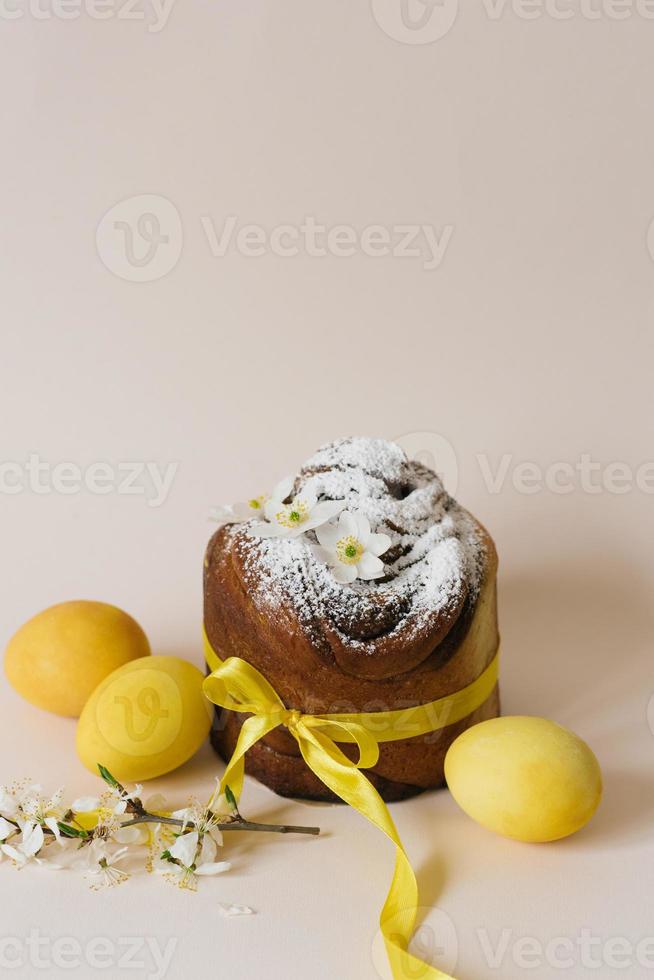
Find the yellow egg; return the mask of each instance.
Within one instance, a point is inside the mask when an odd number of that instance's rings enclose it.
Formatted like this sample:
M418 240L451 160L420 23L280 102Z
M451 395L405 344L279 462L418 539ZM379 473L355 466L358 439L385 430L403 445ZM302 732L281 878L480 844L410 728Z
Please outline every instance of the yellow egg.
M193 756L207 737L212 719L211 706L202 693L203 673L190 663L172 656L153 656L130 662L116 670L99 685L85 706L78 723L77 734L77 752L84 765L97 775L97 764L102 764L120 781L142 781L170 772Z
M461 808L479 824L503 836L527 842L544 842L566 837L583 827L590 819L599 805L602 793L601 771L595 756L587 744L572 732L545 718L517 716L494 718L473 726L458 737L448 751L445 761L445 774L450 791Z
M115 669L130 661L150 654L149 643L142 629L132 617L116 607L105 603L79 600L62 603L44 610L22 626L9 642L5 658L5 670L9 681L19 694L36 706L60 715L77 717L96 686Z

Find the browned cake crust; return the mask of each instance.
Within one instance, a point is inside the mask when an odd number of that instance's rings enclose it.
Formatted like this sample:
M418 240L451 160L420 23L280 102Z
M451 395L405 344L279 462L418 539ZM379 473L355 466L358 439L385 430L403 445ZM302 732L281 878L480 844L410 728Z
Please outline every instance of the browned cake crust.
M382 578L342 585L334 581L329 569L315 557L311 545L312 531L295 540L259 539L252 534L252 522L220 527L208 544L204 572L205 626L209 641L222 659L236 655L258 667L288 707L311 713L390 710L428 702L457 691L474 681L491 661L498 647L496 596L497 555L492 540L482 526L446 494L438 477L420 464L407 460L400 448L380 440L343 440L323 448L305 466L295 482L295 492L310 486L321 499L344 499L348 510L366 514L374 530L391 536ZM466 719L428 735L381 744L379 763L367 773L386 801L398 800L443 783L443 757L454 738L467 727L500 713L497 687L484 704ZM251 749L246 758L246 770L281 795L332 801L332 794L305 765L293 736L280 727ZM231 755L244 717L234 712L217 710L211 741L225 759ZM348 756L354 750L341 745Z

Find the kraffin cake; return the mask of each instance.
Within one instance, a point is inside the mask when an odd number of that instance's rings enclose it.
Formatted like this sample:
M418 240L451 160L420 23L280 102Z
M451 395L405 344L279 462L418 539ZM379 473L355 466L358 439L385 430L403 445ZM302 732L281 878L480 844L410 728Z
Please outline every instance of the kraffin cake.
M265 507L265 497L252 501L251 515L264 509L268 519L224 523L213 536L206 552L204 576L205 628L210 644L222 660L235 655L256 666L288 706L304 713L377 712L424 704L460 690L477 679L494 658L499 644L496 604L497 555L492 540L477 520L450 497L435 472L408 458L398 446L380 439L350 438L322 447ZM463 720L426 735L381 744L378 764L366 773L386 801L405 798L427 788L443 785L443 757L454 738L469 726L500 713L497 686L483 704ZM246 770L279 794L314 799L336 799L305 764L293 737L280 726L253 747L247 755ZM230 758L245 715L218 708L212 734L213 744L223 757Z

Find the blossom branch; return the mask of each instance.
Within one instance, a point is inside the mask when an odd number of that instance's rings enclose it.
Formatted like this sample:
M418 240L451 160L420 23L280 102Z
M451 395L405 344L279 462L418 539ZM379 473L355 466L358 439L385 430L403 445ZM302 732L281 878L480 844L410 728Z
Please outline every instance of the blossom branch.
M181 887L195 889L199 879L229 870L229 862L216 860L223 832L232 831L317 835L320 828L249 821L239 811L237 800L228 786L216 788L206 805L192 799L184 809L169 811L163 798L141 801L141 786L128 789L100 764L98 772L108 788L99 796L80 797L67 806L63 802L63 788L49 797L42 794L41 786L24 781L9 788L0 787L0 858L7 856L18 869L29 863L49 863L51 867L83 867L92 888L122 884L131 874L117 865L132 854L131 848L146 847L149 853L145 869L158 872Z

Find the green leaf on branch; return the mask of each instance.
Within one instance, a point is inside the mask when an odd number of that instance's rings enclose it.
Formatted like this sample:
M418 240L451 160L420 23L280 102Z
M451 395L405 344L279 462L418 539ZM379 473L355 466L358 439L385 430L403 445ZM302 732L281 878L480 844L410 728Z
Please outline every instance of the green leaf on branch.
M98 764L99 773L102 779L112 788L119 788L120 785L113 775L109 771L107 768L100 764Z
M78 828L64 823L58 822L59 831L63 837L70 838L78 838L85 839L90 836L90 832L82 828Z

